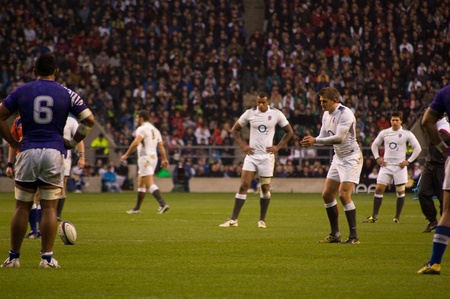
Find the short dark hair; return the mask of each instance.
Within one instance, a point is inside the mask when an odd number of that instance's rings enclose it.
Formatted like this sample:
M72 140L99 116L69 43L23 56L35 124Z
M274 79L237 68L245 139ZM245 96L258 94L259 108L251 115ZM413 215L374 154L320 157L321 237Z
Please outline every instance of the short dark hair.
M401 118L400 119L402 122L403 120L403 112L401 111L393 111L390 118L395 117Z
M269 97L267 93L265 92L259 92L257 96L259 98L265 98L269 99Z
M38 57L35 62L34 66L36 75L41 76L49 76L55 73L55 70L58 68L56 59L54 55L50 53L48 54L44 54Z
M150 119L150 115L148 111L146 110L140 110L138 114L138 117L142 118L145 121L149 121Z

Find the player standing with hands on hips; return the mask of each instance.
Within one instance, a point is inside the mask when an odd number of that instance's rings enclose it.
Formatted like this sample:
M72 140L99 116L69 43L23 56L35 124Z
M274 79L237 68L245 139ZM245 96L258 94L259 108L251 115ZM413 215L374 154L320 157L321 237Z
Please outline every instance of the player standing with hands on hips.
M318 94L321 107L324 111L320 132L318 137L305 136L301 142L302 147L310 147L316 145L333 145L334 149L334 155L325 182L324 190L322 194L331 228L331 232L329 236L324 239L319 241L319 243L341 243L341 236L339 228L338 219L339 212L335 195L337 194L343 206L346 216L350 232L349 237L343 244L359 244L360 242L357 234L356 223L356 208L354 203L351 198L352 191L355 184L359 183L363 162L362 152L356 140L355 116L349 108L339 103L339 99L340 95L338 90L332 87L325 87L320 90Z
M445 176L443 184L443 202L443 210L442 215L436 227L433 239L432 254L430 259L423 268L422 268L416 273L421 274L440 274L441 268L440 264L445 251L450 239L450 161L448 157L449 148L445 142L440 137L436 124L443 115L445 113L450 116L450 84L440 90L436 95L422 118L422 125L429 138L431 144L435 146L442 156L446 158L445 167Z
M271 198L270 187L270 180L273 175L275 160L275 154L293 137L293 131L291 126L285 116L282 112L269 106L270 102L268 95L265 93L259 93L257 97L257 106L246 111L242 114L231 130L234 140L242 149L246 155L244 161L241 177L241 184L238 193L236 193L234 207L231 218L218 226L223 227L238 227L238 217L247 197L247 192L254 177L258 173L260 180L261 187L260 196L260 218L258 222L258 227L262 228L266 228L265 218ZM273 140L277 123L283 129L285 133L282 139L277 145L273 145ZM241 129L250 124L250 139L248 144L241 138Z
M408 181L408 171L407 167L420 155L422 149L415 135L411 132L402 128L402 123L403 119L402 112L394 111L390 117L391 127L381 131L372 144L371 150L377 163L380 167L374 196L373 213L363 222L370 223L375 223L378 219L378 213L382 203L384 193L387 187L393 181L396 187L397 202L395 215L393 219L393 223L398 223L405 199L405 185ZM406 159L407 147L408 142L414 150L410 157ZM384 148L384 156L380 157L379 148L382 144Z
M2 267L20 267L20 250L28 225L28 218L36 192L39 191L42 211L41 228L41 257L40 268L61 268L57 260L53 258L53 249L57 228L56 206L63 186L64 170L64 157L69 149L75 148L90 132L95 122L93 115L79 95L55 81L58 73L56 58L51 54L44 54L35 61L34 70L37 80L18 87L0 104L0 134L12 147L19 149L15 165L15 191L16 207L11 223L11 245L8 258L3 262ZM7 119L18 111L22 118L23 139L20 143L12 137ZM80 123L75 134L71 140L63 139L63 132L69 112L75 115Z

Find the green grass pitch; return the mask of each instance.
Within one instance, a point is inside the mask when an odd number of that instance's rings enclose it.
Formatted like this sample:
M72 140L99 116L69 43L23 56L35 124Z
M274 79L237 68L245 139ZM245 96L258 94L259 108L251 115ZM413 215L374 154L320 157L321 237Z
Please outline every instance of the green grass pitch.
M259 195L250 194L242 210L237 228L221 228L217 226L230 216L234 201L234 194L167 193L163 195L172 208L166 214L157 216L157 203L150 194L146 195L141 214L129 215L124 212L134 206L136 193L69 194L62 219L73 222L79 232L76 246L65 246L57 236L53 255L61 263L62 269L38 269L40 244L38 240L24 240L21 256L21 269L0 269L1 298L448 298L450 275L450 256L444 256L441 276L420 276L415 272L428 260L431 251L432 234L421 233L427 223L422 215L418 201L412 201L412 194L408 194L400 223L392 223L396 200L393 193L385 195L378 222L374 224L360 223L371 213L373 197L364 193L352 196L357 207L358 227L361 245L320 244L316 242L329 234L329 226L320 194L302 194L280 193L274 192L266 221L267 229L257 228L259 212ZM0 244L4 260L9 249L9 226L14 206L13 193L1 193L0 198ZM340 223L342 236L347 238L348 230L344 213L340 205Z

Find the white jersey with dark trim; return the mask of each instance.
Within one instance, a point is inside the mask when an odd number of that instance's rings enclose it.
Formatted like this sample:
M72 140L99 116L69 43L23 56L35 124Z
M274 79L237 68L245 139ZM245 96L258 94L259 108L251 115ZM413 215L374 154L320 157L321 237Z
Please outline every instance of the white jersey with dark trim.
M342 134L342 143L332 143L334 148L335 154L341 157L350 155L357 151L361 151L356 139L356 120L352 111L347 107L340 104L338 106L331 114L326 110L322 118L322 125L319 137L318 139L323 140L318 144L327 144L327 137L333 137L338 134Z
M280 110L269 107L265 113L256 108L249 109L242 114L238 121L241 127L244 127L248 124L250 124L250 135L249 146L255 150L255 154L267 154L266 148L272 146L277 123L282 128L289 124L289 123L284 114Z
M150 123L145 121L143 124L139 126L136 130L136 136L138 135L143 138L142 142L138 145L137 150L138 157L146 156L158 153L157 152L157 146L159 142L162 142L162 138L159 130Z
M420 153L421 149L420 145L417 139L413 133L409 131L402 128L395 131L391 127L383 130L378 134L371 147L374 157L379 158L379 148L382 144L384 147L384 153L383 160L388 164L398 164L406 160L407 147L408 141L414 150L418 149L418 154ZM412 161L416 159L413 156Z

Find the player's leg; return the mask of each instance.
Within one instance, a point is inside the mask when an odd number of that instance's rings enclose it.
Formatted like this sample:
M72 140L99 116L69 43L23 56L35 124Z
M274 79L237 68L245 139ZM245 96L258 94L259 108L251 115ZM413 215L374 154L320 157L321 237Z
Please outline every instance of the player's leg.
M40 229L41 225L42 213L42 209L40 203L40 201L39 190L38 190L35 195L34 198L34 202L37 206L36 215L37 229L37 233L36 238L40 238L41 236Z
M10 250L8 259L2 264L2 267L20 267L19 259L20 255L20 251L24 237L26 233L28 224L28 218L38 186L34 181L37 179L33 170L34 169L38 168L39 159L35 154L36 150L26 150L17 155L15 167L15 191L16 207L11 221L10 230L11 237L10 242Z
M433 239L432 254L429 262L421 269L416 273L423 274L440 274L440 265L447 246L449 242L450 238L450 176L449 178L450 170L450 160L448 158L445 165L445 178L443 182L443 212L434 233Z
M396 196L397 194L396 210L395 215L393 221L395 222L393 223L398 223L400 218L401 213L404 205L405 199L405 191L406 189L405 184L401 184L403 185L396 185Z
M337 202L335 196L339 188L340 182L330 177L327 177L325 181L324 188L322 193L322 197L324 201L324 205L326 210L327 216L329 220L331 232L330 232L329 236L324 239L319 241L319 243L337 243L341 241L341 236L339 228L339 223L338 219L339 213ZM330 168L328 175L337 175L337 171Z
M260 196L260 219L258 219L264 223L259 222L258 226L260 227L264 227L265 229L265 220L268 209L270 202L271 197L270 188L270 182L271 178L261 177L260 178L261 183Z
M372 223L377 221L378 217L379 211L381 207L384 195L384 193L388 185L384 182L379 181L378 183L377 181L376 188L374 194L373 208L372 215L366 219L368 220L363 222L367 222Z
M436 181L432 172L429 165L428 167L426 164L422 172L421 177L418 188L417 194L420 204L423 215L425 216L429 223L423 232L430 232L436 228L437 224L437 211L434 204L432 197L436 194L441 202L442 198L442 183L438 184L440 186L435 186Z
M432 252L431 257L428 263L416 273L421 274L440 274L440 265L444 254L450 239L450 190L444 190L444 200L443 213L435 230L433 238ZM444 183L444 188L449 185Z
M53 258L53 252L54 242L56 237L56 233L58 224L56 216L57 212L56 213L60 191L61 193L61 188L56 186L46 185L40 185L40 191L42 213L41 228L42 249L41 250L41 262L39 266L42 268L59 268L58 262Z
M405 196L406 184L408 181L408 172L407 167L403 167L405 168L402 168L398 171L393 173L393 180L395 184L396 188L396 194L397 198L396 205L396 210L395 215L393 219L394 223L398 223L400 218L401 213L404 205L405 200Z
M61 221L62 210L63 210L66 198L66 192L67 182L69 177L67 174L66 176L67 172L66 170L67 164L65 166L64 186L62 189L61 195L58 200L57 207L57 220L60 221ZM70 169L69 167L69 171L70 173Z
M243 170L241 176L241 182L238 193L236 194L235 198L235 202L231 218L233 220L237 220L241 210L244 204L247 197L247 192L252 181L256 173L252 171Z
M237 192L235 196L235 200L232 212L231 218L218 226L223 227L238 227L238 219L240 212L242 208L245 203L247 197L247 193L252 180L257 172L251 171L243 170L241 176L241 182L238 193Z
M148 186L148 190L157 201L159 203L158 214L162 214L168 211L170 207L169 206L165 201L162 196L158 186L155 184L154 179L154 175L152 174L142 178L146 181L145 182L146 186Z
M357 232L356 217L356 207L351 197L355 184L359 183L362 168L363 160L362 153L359 152L352 155L343 159L337 164L337 168L339 172L340 182L338 192L339 198L343 206L347 220L349 228L349 238L342 243L346 244L359 244L359 240Z
M349 243L354 244L359 243L357 231L356 220L356 208L354 203L351 198L353 187L354 189L354 182L341 182L339 189L339 197L344 209L349 228L349 237L345 243Z
M265 218L267 213L271 198L270 187L271 178L273 174L275 159L273 154L269 154L258 162L258 172L260 179L260 186L261 184L260 193L260 218L258 222L258 227L262 228L266 228ZM251 180L254 181L254 178Z
M35 239L37 235L38 231L37 224L37 209L38 207L36 203L33 203L28 218L30 228L30 232L24 237L30 239Z
M16 205L14 213L11 221L10 230L10 247L9 256L4 262L1 267L20 267L20 263L19 261L20 255L20 251L24 237L26 233L28 224L28 216L30 212L33 202L34 192L37 191L30 188L25 188L16 184L15 191Z
M140 209L142 205L143 201L145 197L146 191L147 190L140 174L138 174L137 179L137 197L135 207L132 209L127 211L128 214L136 214L140 213Z
M56 211L59 197L64 186L64 157L59 151L52 149L42 149L39 162L39 167L40 171L38 179L40 202L42 210L41 229L41 243L42 247L41 252L41 261L39 265L40 268L58 268L60 267L58 263L53 257L53 248L57 230L58 222L57 223Z

